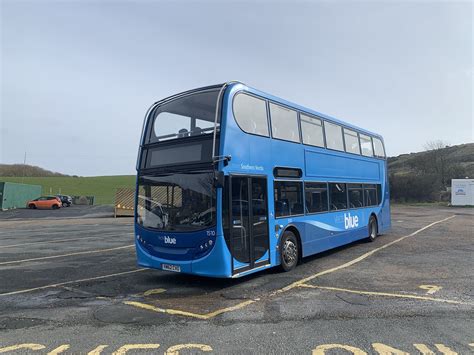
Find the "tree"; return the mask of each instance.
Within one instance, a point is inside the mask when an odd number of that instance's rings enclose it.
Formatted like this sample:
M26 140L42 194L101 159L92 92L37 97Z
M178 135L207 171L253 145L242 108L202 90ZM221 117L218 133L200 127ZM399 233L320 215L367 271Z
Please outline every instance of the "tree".
M425 167L428 173L433 173L438 176L438 181L444 189L448 185L447 173L451 168L449 160L447 158L447 154L448 152L446 148L450 146L447 143L441 140L435 140L425 143L424 147L427 152L427 159L428 165Z

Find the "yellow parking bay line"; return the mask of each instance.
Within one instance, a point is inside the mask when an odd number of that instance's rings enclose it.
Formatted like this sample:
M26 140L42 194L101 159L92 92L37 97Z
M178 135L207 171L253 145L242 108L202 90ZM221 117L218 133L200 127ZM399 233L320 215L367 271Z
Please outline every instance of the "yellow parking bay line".
M447 221L455 217L455 215L436 221L425 226L408 235L399 238L380 247L374 249L350 261L333 268L317 273L302 279L282 288L269 293L265 298L269 298L300 286L305 285L309 281L321 276L335 272L349 267L364 260L377 252L402 241L407 238L412 237L427 229L428 229L436 225ZM125 304L140 308L162 313L191 317L201 319L209 319L221 314L243 308L260 300L261 299L254 299L256 300L245 301L231 307L223 308L213 312L205 314L199 314L173 309L168 309L156 307L152 305L146 304L141 302L129 301L124 302ZM455 303L458 301L446 302L449 303Z
M364 260L376 253L380 251L404 240L407 238L412 237L427 229L432 227L436 225L447 221L454 218L456 216L454 215L444 219L434 222L423 227L408 235L399 238L380 247L374 249L350 261L333 268L320 272L292 283L289 285L278 290L272 292L270 296L285 292L308 282L314 279L322 276L328 274L347 268Z
M78 252L66 254L50 256L34 258L17 260L4 262L0 262L0 265L8 265L22 263L26 262L46 260L67 257L81 255L101 253L106 252L124 249L130 248L134 247L134 244L130 245L118 247L105 249L103 249L94 250Z
M435 298L431 297L414 295L404 294L399 294L383 292L356 290L332 287L321 286L306 284L300 284L299 287L306 288L327 290L332 291L352 293L362 295L367 295L389 297L404 298L427 301L455 304L466 305L474 305L474 303L465 302L447 299Z
M178 315L200 319L206 320L214 317L221 314L237 310L245 307L256 302L258 300L249 300L240 303L236 305L224 308L211 312L204 314L199 314L180 310L160 308L158 307L140 302L132 301L125 301L124 304L130 305L136 307L160 313L164 313L174 315Z
M9 292L0 294L0 297L21 294L50 288L54 288L62 286L67 285L97 280L118 276L136 273L146 271L149 269L136 269L129 271L116 273L105 275L94 277L82 279L47 285L33 288Z

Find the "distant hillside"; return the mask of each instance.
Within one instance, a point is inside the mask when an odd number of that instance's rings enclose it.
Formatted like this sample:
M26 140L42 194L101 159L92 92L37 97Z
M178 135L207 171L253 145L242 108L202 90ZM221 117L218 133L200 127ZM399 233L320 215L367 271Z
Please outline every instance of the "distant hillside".
M425 151L421 152L400 155L396 157L388 157L388 168L390 174L404 174L415 173L424 167L424 166L428 160L429 162L433 151ZM470 144L465 144L447 147L440 150L446 160L463 168L467 177L474 178L474 143L468 143Z
M14 164L10 165L4 164L0 164L0 177L60 177L65 177L69 175L67 175L55 172L50 171L36 166L19 164Z
M391 196L392 200L403 202L416 202L449 201L450 197L449 188L451 184L451 179L466 178L464 177L474 178L474 143L465 144L454 146L444 146L440 140L432 144L431 149L422 152L407 154L403 154L397 157L392 157L388 158L388 167Z
M51 194L64 194L74 196L95 196L95 204L114 204L116 188L134 188L136 179L135 175L127 176L107 176L85 177L64 177L59 176L39 177L28 177L24 178L18 177L0 177L0 181L30 184L42 186L42 194L50 195Z

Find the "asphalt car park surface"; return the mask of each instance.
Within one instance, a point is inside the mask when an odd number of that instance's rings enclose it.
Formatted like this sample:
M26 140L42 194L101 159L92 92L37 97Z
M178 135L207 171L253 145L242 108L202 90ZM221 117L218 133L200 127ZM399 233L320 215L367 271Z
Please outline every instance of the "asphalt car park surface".
M308 258L292 272L286 273L273 269L240 279L220 280L136 268L132 219L99 218L0 220L0 353L53 353L114 354L135 353L182 354L212 352L222 353L405 354L458 354L474 353L474 246L474 210L464 208L417 207L397 206L392 209L392 231L378 238L372 243L360 242Z
M0 222L4 220L17 220L22 221L26 219L50 219L73 218L97 218L114 217L114 207L109 205L96 205L92 206L86 205L72 205L69 207L62 207L56 210L48 209L34 209L22 208L9 210L0 212Z

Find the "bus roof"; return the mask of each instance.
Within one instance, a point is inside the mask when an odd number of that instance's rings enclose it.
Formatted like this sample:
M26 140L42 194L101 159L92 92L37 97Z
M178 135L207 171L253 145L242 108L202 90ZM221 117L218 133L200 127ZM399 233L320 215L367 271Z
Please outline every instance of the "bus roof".
M190 94L194 92L198 92L203 90L216 89L220 88L225 85L229 86L231 88L242 89L249 92L280 104L308 114L317 116L326 120L358 131L362 133L380 138L383 142L383 137L379 134L373 132L347 122L311 109L292 102L256 89L245 84L239 81L229 81L229 82L197 88L176 94L159 101L157 102L167 101L178 97L184 95Z

